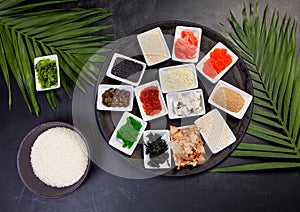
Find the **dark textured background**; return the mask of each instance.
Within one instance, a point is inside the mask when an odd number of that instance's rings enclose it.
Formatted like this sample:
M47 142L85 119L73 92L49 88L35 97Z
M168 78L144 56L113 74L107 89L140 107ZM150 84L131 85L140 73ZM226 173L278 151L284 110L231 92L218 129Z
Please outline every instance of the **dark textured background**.
M114 211L258 211L299 211L300 180L299 169L275 171L268 171L245 173L206 173L183 177L159 177L143 180L130 180L121 178L108 174L95 166L86 181L78 190L66 197L58 199L48 199L39 197L30 192L23 184L17 173L16 160L18 147L26 133L39 124L49 121L61 121L72 123L72 116L71 112L72 102L61 90L57 91L59 99L57 109L52 112L43 96L38 95L42 110L39 117L30 114L27 109L15 82L12 83L13 95L13 109L9 112L7 106L7 93L2 74L0 80L0 94L1 98L0 111L0 211L103 211L107 212ZM103 23L116 23L115 27L108 32L117 34L115 39L120 38L145 25L164 20L181 20L195 22L215 30L221 30L219 22L228 23L226 19L230 8L237 17L241 17L243 1L233 0L187 0L183 1L173 0L156 1L150 0L112 0L108 1L92 0L82 0L72 5L83 7L109 7L113 15ZM268 3L271 9L277 8L281 14L287 13L299 23L299 17L300 5L299 0L274 0L272 1L260 1L260 5L264 6ZM234 164L242 162L238 159L227 158L220 166ZM245 136L243 141L256 141L251 136Z

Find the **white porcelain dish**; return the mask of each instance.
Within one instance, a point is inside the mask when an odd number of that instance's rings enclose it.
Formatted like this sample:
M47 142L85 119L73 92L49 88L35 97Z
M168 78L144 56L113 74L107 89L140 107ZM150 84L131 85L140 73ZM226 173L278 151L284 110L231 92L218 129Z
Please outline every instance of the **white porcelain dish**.
M150 160L150 155L148 154L146 154L146 148L145 144L143 145L144 161L144 167L147 169L166 169L171 168L171 151L169 145L167 152L169 156L167 160L163 163L158 166L160 167L154 167L149 165L148 163ZM146 130L148 131L144 131L143 136L144 144L145 142L146 144L149 140L147 136L151 133L154 135L159 135L168 143L170 140L169 130Z
M139 86L134 89L135 94L139 108L141 115L144 121L147 121L155 119L163 116L167 114L168 112L165 101L164 100L163 95L162 95L160 86L157 80L150 82ZM144 89L151 86L155 86L158 88L159 92L159 98L162 108L162 109L159 113L152 116L147 115L144 110L143 107L143 105L140 99L140 92Z
M203 93L202 89L195 89L197 90L193 90L181 92L177 92L169 93L166 95L166 99L168 110L168 117L171 119L183 118L197 116L205 114L205 105L204 100ZM188 115L177 115L174 109L174 101L178 96L179 94L184 100L188 101L188 98L191 93L197 93L200 97L200 102L199 107L203 108L198 111L194 111L193 108L194 107L190 108L192 106L187 106L187 110L188 108L190 112Z
M195 66L194 64L184 64L182 65L170 66L162 68L159 69L159 78L162 90L163 93L167 93L171 92L187 90L193 89L198 87L198 83L196 71ZM190 74L190 78L187 78L187 74ZM188 72L184 71L181 70L188 70Z
M140 118L128 112L124 112L124 113L121 118L110 139L109 141L109 145L128 155L132 155L132 154L134 151L147 125L147 122L144 121ZM126 124L126 120L129 116L136 120L142 124L142 128L140 130L136 140L131 147L132 148L122 147L123 143L120 139L117 138L117 132L122 126Z
M58 56L56 55L47 55L49 56L45 56L34 58L34 62L35 78L35 86L37 91L45 91L60 88L60 80L59 65ZM56 86L54 86L46 88L42 88L39 82L38 81L38 73L36 69L36 66L39 61L44 60L42 59L47 59L54 60L56 64L57 70L57 78L58 82Z
M211 153L208 152L203 140L201 138L201 140L203 143L203 147L205 152L203 156L204 158L204 159L201 163L201 164L204 163L210 158L211 154ZM177 129L182 130L186 128L190 128L191 127L195 128L195 130L199 133L200 133L196 127L194 126L196 125L187 125L183 126L177 127ZM172 150L172 151L173 157L175 161L174 161L176 166L178 166L178 165L174 157L174 153L173 152L175 150ZM194 165L191 161L191 163L185 165L191 165L195 166ZM187 140L187 138L185 137L181 138L184 139L186 142ZM170 138L171 141L173 139L171 135ZM196 154L194 151L192 154ZM192 141L188 141L189 143ZM189 138L191 138L190 136ZM195 148L194 146L193 148ZM200 165L199 163L198 165Z
M133 86L138 86L144 74L146 68L146 64L140 61L126 56L118 53L114 53L114 54L109 65L108 69L106 73L106 76L117 80ZM128 60L141 65L142 68L131 76L125 79L115 75L111 72L114 67L118 58L125 60ZM134 77L134 79L138 78L137 80L133 80Z
M216 83L221 77L229 71L231 67L235 64L238 59L238 56L233 53L230 49L226 47L223 43L219 42L218 42L201 60L196 66L196 69L207 79L212 83ZM218 74L217 74L215 78L212 78L205 73L204 74L203 68L204 64L210 57L210 53L214 51L217 48L222 49L226 49L228 54L231 56L232 60L230 64L223 70Z
M198 119L194 122L196 127L199 129L202 136L212 153L215 154L219 152L227 147L236 141L236 137L235 136L217 109L214 109L208 113Z
M200 46L201 43L202 29L197 27L178 26L177 26L175 31L175 35L174 40L172 54L172 60L182 62L190 63L194 63L198 62L199 58ZM186 31L192 31L197 38L198 40L196 48L196 52L194 56L194 58L188 59L184 59L176 56L175 48L175 44L177 41L177 40L182 38L181 36L181 32L185 30Z
M133 107L133 96L134 98L133 86L127 85L121 85L103 84L99 84L98 88L97 99L97 103L96 107L98 110L117 111L131 111ZM127 107L109 107L105 105L102 103L103 99L102 97L103 93L109 89L111 88L123 90L129 91L130 95L129 104Z
M152 66L167 60L171 58L171 55L168 47L164 37L160 28L158 27L157 27L137 35L137 39L143 54L146 62L148 66Z
M210 96L208 100L209 103L214 106L237 118L241 120L247 110L253 98L251 95L240 89L239 89L232 85L222 80L220 80L215 87ZM239 112L234 112L227 109L221 106L215 102L214 101L213 99L217 91L222 87L226 87L239 94L243 97L244 101L245 101L243 106Z

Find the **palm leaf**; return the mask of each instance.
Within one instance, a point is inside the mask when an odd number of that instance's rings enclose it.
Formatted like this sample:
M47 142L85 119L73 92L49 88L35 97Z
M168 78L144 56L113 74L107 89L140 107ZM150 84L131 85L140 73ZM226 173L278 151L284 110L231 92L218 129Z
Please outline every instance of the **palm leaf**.
M246 164L229 167L217 168L210 171L213 172L236 172L251 171L262 170L273 169L292 168L298 168L300 167L300 163L296 162L262 162L260 163Z
M36 95L33 75L33 58L44 55L57 54L59 59L61 74L61 84L66 93L71 97L68 81L79 87L84 93L83 81L93 86L96 81L98 72L92 63L105 61L105 57L99 54L110 50L105 49L101 50L101 46L108 44L114 35L110 34L101 33L103 30L111 28L113 24L103 25L98 25L99 22L111 16L108 8L97 8L85 9L81 8L61 9L52 9L40 11L34 11L41 6L47 6L74 1L70 0L48 1L30 4L25 4L23 0L2 0L0 3L0 59L1 64L0 69L4 77L8 92L9 110L12 106L13 98L10 82L12 77L15 79L27 105L28 109L38 115L40 110ZM51 108L55 109L56 105L55 96L55 91L46 91L44 93ZM80 77L81 82L77 82L77 77ZM98 36L90 34L100 34L102 34ZM93 56L92 60L88 59Z
M231 11L230 14L230 22L233 29L233 32L222 23L229 36L228 40L233 44L244 60L250 73L253 82L254 96L254 108L249 127L247 133L260 139L262 144L240 143L235 151L230 155L236 157L255 158L259 158L264 161L260 163L240 165L228 167L223 167L212 170L214 172L244 171L283 168L300 167L300 154L299 150L300 144L299 139L300 109L299 105L300 101L300 65L299 50L297 47L297 23L286 15L281 19L278 11L274 10L270 17L268 5L264 8L263 17L260 22L259 5L250 3L248 12L245 3L242 12L243 21L241 25L237 20Z
M237 149L242 150L251 150L264 151L273 152L290 153L294 153L294 150L292 149L285 148L279 147L263 144L244 143L243 143L241 143L237 148Z

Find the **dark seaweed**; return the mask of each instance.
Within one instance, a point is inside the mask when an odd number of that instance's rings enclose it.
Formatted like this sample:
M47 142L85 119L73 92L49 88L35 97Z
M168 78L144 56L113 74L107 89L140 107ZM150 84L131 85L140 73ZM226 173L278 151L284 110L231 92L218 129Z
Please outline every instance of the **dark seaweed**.
M155 167L159 168L161 163L162 165L169 157L169 153L167 152L168 148L167 142L160 136L160 135L151 133L147 136L149 140L144 144L146 147L146 154L149 154L150 160L148 163L149 166Z

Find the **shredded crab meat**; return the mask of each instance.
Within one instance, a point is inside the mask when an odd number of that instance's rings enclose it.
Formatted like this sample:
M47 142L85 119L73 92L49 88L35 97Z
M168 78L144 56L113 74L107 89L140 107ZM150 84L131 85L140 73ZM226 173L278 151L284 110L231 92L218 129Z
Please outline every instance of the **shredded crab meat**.
M203 142L200 135L199 131L197 130L195 126L189 126L181 129L174 126L170 126L170 135L172 139L169 143L171 150L172 148L173 155L175 162L178 167L178 170L182 167L186 165L190 165L195 166L203 163L205 159L204 157L205 151L203 146Z

